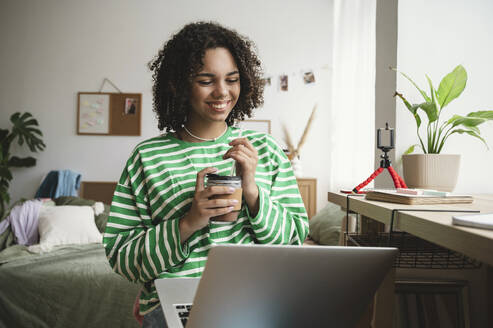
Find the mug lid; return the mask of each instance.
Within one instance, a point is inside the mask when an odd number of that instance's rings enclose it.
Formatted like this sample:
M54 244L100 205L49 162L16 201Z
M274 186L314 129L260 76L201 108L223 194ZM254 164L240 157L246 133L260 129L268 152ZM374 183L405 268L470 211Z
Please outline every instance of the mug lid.
M231 181L241 181L241 177L239 176L224 176L211 173L208 173L206 176L208 180L212 180Z

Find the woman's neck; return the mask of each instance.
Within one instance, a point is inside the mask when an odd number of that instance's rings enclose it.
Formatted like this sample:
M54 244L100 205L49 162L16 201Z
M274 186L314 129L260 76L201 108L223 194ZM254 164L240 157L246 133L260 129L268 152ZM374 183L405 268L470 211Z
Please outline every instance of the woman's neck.
M178 133L182 140L192 142L196 142L211 141L220 137L226 132L227 126L226 122L203 122L195 123L190 121L185 123L184 128L180 129Z

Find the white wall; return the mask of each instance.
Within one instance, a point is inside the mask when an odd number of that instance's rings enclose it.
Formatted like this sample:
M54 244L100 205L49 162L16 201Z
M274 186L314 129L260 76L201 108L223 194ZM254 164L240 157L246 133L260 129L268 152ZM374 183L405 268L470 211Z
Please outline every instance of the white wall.
M491 78L493 74L493 46L492 42L493 24L491 17L493 13L493 2L489 0L436 0L432 1L420 0L400 0L398 22L398 68L412 77L423 89L428 90L425 74L428 74L437 89L441 79L457 65L462 64L468 72L468 82L462 95L447 106L441 114L447 119L454 114L464 115L472 111L483 110L493 110L493 101L491 97ZM444 153L457 153L462 155L461 166L456 192L473 193L493 193L493 172L491 163L493 163L493 121L480 126L482 135L492 149L488 150L478 139L463 135L454 135L449 138L443 150ZM402 154L408 146L418 142L415 132L415 122L411 115L399 100L397 104L397 154ZM397 76L397 89L415 103L422 99L416 90L404 78Z
M218 0L206 2L197 0L177 1L68 1L2 0L0 7L0 38L2 42L0 53L0 128L10 127L8 119L15 111L29 111L39 120L47 149L38 155L37 167L26 169L15 169L11 190L12 201L22 197L33 197L42 177L50 170L67 168L80 172L85 181L114 181L118 179L127 157L135 144L158 133L152 109L151 75L146 66L169 36L187 23L196 20L213 20L236 29L256 42L267 75L275 77L282 73L290 74L290 92L278 93L276 80L271 88L266 90L264 107L258 110L255 119L272 119L274 138L282 139L280 124L284 122L292 132L293 139L298 140L314 104L319 103L318 116L301 156L305 176L318 178L318 208L325 206L329 180L324 169L329 155L323 150L329 135L325 128L330 108L330 67L323 67L331 63L332 13L332 1L322 0L298 1L236 1ZM124 92L143 93L142 137L76 136L76 96L78 91L97 91L104 77L108 77ZM316 85L305 86L301 81L301 70L315 69ZM114 91L110 86L103 91Z

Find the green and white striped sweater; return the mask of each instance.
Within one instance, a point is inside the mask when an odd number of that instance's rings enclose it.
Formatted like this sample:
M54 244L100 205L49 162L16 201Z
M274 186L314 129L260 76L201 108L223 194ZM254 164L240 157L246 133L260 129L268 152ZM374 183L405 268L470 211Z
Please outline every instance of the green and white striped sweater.
M214 142L188 143L168 134L147 140L138 145L128 160L115 191L103 241L110 264L116 272L132 282L145 283L157 278L202 276L209 250L213 245L258 243L265 244L302 244L308 233L308 219L289 160L271 136L264 133L230 127L224 135ZM227 143L239 137L247 137L258 152L258 163L255 177L259 191L259 210L256 217L251 217L245 204L235 222L213 222L192 234L187 241L181 242L178 222L190 208L194 193L197 172L207 167L218 167L218 174L229 175L233 164L233 159L222 160L222 156L231 147ZM142 290L140 301L140 312L143 316L158 306L159 300L153 283L147 283Z

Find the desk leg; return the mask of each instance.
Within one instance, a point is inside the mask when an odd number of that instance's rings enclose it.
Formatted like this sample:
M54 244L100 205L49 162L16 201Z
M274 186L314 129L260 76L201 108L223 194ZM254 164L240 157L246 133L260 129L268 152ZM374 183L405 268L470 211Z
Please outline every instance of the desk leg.
M493 266L487 266L486 271L486 275L487 295L487 307L488 309L493 309ZM492 310L488 311L488 327L493 327L493 313Z
M395 268L391 268L381 284L375 295L373 300L363 314L355 328L383 328L392 327L395 296Z
M373 308L373 318L371 322L371 328L392 327L393 317L395 298L395 268L391 268L377 291L374 299Z
M385 230L385 226L384 224L372 219L365 216L361 216L361 233L364 234L371 234L375 233L384 232Z

